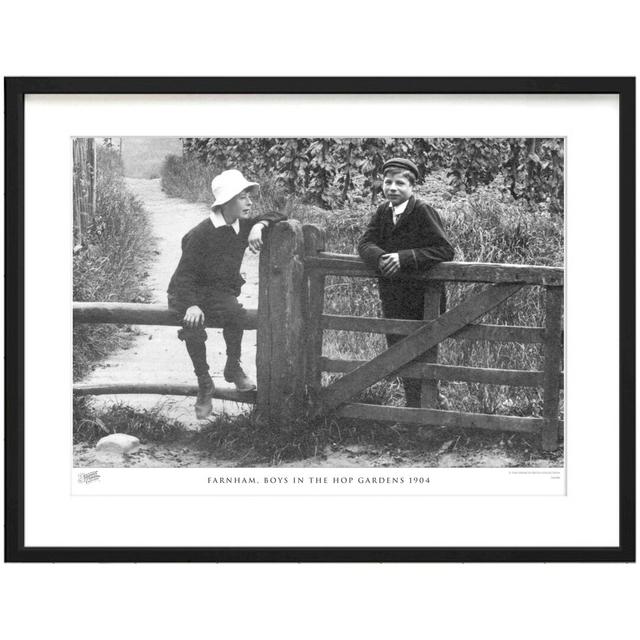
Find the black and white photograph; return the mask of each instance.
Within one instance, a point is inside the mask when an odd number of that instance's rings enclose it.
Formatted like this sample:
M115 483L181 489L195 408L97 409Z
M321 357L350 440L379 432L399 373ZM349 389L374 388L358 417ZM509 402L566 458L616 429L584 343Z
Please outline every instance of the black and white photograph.
M91 558L136 559L311 560L500 560L555 561L580 557L621 559L629 554L629 474L633 461L629 354L633 297L625 294L634 245L627 212L633 210L628 82L623 79L479 80L301 79L288 95L289 79L117 79L17 80L9 84L20 107L8 110L18 162L10 165L9 232L25 250L7 263L26 266L8 277L18 316L7 315L7 336L18 336L8 366L24 366L25 379L7 377L9 392L24 393L24 405L9 404L8 468L18 490L11 537L21 557ZM593 164L595 142L603 163Z
M73 467L78 468L133 467L263 468L268 467L376 468L564 468L564 355L565 139L561 137L241 137L94 136L72 138L73 209L67 218L73 238L73 426Z

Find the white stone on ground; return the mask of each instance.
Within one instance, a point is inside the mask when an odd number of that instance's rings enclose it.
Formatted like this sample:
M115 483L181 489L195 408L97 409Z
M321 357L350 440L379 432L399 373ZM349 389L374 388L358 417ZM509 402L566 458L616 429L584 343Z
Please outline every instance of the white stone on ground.
M96 446L96 451L103 453L110 453L129 454L138 451L140 447L140 442L138 438L127 434L117 433L103 437L99 440Z

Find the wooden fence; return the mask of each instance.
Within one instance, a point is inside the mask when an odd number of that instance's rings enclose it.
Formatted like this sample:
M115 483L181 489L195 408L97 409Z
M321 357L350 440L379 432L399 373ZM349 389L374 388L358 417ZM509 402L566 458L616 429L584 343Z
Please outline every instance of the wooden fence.
M257 391L249 394L216 388L216 397L256 403L259 414L285 427L310 412L362 419L525 432L539 435L544 449L555 450L564 425L559 419L559 399L562 382L563 325L562 318L564 272L559 268L535 266L453 262L438 264L427 273L401 277L425 282L424 321L334 315L323 313L326 276L376 277L357 256L326 253L323 230L291 220L275 225L260 255L259 308L248 312L245 330L257 329ZM525 417L438 410L438 379L543 388L544 395L543 417ZM542 371L529 371L466 367L438 364L438 343L448 338L543 344L544 366ZM407 336L370 361L330 359L321 353L324 329L401 334ZM529 327L481 324L474 322L525 286L544 286L546 304L545 327ZM74 303L74 322L100 322L165 325L177 324L167 309L161 305ZM422 379L421 408L371 405L349 401L373 383L392 374ZM75 393L154 393L196 395L196 385L158 385L122 384L97 386L75 385ZM441 282L486 283L486 288L440 315ZM322 383L322 371L345 374L325 387Z
M97 191L96 187L97 179L97 154L95 138L74 138L73 143L73 217L74 249L82 246L88 224L95 216Z

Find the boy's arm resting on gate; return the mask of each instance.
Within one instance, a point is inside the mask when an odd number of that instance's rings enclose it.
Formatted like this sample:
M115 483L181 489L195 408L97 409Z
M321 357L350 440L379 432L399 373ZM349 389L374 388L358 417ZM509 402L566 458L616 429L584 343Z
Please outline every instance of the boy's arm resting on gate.
M266 228L268 228L276 223L287 219L285 215L275 211L271 211L262 214L251 220L252 227L260 223Z
M276 212L268 212L254 219L248 220L249 229L248 242L249 248L252 253L257 253L263 248L263 234L265 230L270 228L270 226L282 220L286 220L286 217Z
M454 250L446 235L440 218L436 210L426 204L421 210L422 219L421 224L423 231L422 236L422 246L398 251L401 271L422 271L440 262L453 260Z
M379 260L381 256L388 253L378 245L381 238L381 209L378 209L371 219L363 235L358 244L357 250L361 258L370 269L377 271L379 270Z

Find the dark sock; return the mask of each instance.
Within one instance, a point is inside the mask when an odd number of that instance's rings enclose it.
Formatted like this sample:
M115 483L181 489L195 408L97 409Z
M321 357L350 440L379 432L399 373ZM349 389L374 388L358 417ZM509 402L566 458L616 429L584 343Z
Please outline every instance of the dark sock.
M241 354L241 345L243 334L243 329L239 329L235 327L225 327L223 330L223 335L226 345L226 354L228 359L233 360L240 360Z
M406 406L409 407L415 407L419 408L421 405L421 380L415 379L403 378L403 385L405 390Z
M202 341L186 340L185 343L194 368L195 375L199 377L209 373L209 367L206 358L206 347L205 342Z

